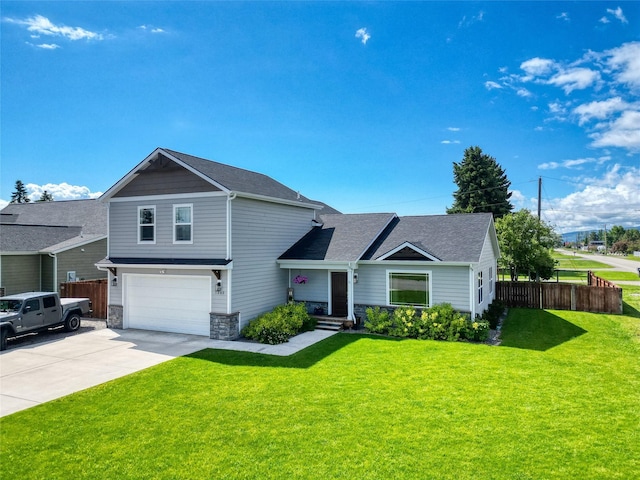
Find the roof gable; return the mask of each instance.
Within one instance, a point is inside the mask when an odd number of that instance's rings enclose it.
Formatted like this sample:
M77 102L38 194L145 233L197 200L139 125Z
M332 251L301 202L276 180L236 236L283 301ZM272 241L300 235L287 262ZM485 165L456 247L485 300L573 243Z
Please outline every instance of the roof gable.
M409 242L404 242L404 243L379 258L379 260L411 260L434 261L438 261L439 259Z
M135 190L132 182L141 175L148 175L149 181L162 186L165 190L169 188L176 189L174 174L183 179L185 191L172 193L189 193L207 191L221 191L225 193L248 197L300 205L309 208L320 209L323 205L318 205L295 191L266 175L194 156L163 148L159 147L107 191L100 200L105 201L116 196L132 195ZM141 195L152 194L150 189ZM158 175L164 175L163 180L159 179ZM197 182L193 181L194 176L198 178Z

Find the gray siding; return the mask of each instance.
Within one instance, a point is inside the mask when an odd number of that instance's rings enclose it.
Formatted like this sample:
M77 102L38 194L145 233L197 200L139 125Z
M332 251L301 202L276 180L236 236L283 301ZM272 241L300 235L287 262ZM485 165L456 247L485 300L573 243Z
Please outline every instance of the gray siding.
M313 217L313 210L305 208L265 202L241 198L237 198L231 202L232 222L232 254L234 267L232 274L232 312L241 312L241 328L258 315L286 301L286 290L288 286L288 270L280 268L276 261L279 256L310 230Z
M1 274L0 285L5 288L5 294L10 294L41 290L40 255L2 255L0 258L0 270Z
M328 292L329 276L326 270L305 270L293 269L290 276L291 282L291 286L294 290L294 299L297 301L322 302L328 302ZM297 284L293 283L293 279L298 275L307 276L308 280L306 284Z
M58 289L60 283L65 282L67 278L67 272L72 271L76 271L76 281L106 278L108 272L100 271L95 267L95 263L105 258L107 251L107 240L104 239L78 247L57 254L58 263L57 274Z
M118 192L114 197L123 197L153 195L192 193L199 192L220 191L216 187L180 166L172 162L173 167L169 170L160 170L154 171L146 170L135 178Z
M497 269L496 265L497 259L496 257L497 253L494 249L489 234L486 235L484 243L474 280L474 301L476 304L476 313L480 314L487 309L495 297L495 286L493 287L493 291L490 291L490 283L489 270L492 266L493 272L493 281L496 282ZM482 271L483 275L483 299L482 304L478 302L477 272Z
M354 287L354 303L368 305L388 305L387 278L387 270L410 271L431 271L431 286L432 304L451 303L455 309L463 311L470 311L469 298L469 267L445 266L440 266L435 262L428 262L423 266L406 266L384 261L380 265L364 264L357 269L358 275L358 282Z
M152 200L144 199L121 202L110 202L110 234L109 257L172 258L226 258L226 196L215 196L213 197L204 197ZM193 244L173 244L173 206L177 204L193 204ZM156 244L138 244L138 206L156 205L155 223L156 227Z

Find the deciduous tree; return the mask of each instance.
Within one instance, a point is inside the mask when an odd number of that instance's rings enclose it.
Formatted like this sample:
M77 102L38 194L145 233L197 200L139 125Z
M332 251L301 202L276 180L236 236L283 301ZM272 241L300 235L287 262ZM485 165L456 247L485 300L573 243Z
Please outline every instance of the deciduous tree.
M556 241L556 236L551 227L534 216L528 210L524 209L517 212L509 214L495 221L501 255L499 262L502 267L510 269L512 281L517 281L519 273L535 274L537 278L548 279L553 275L555 264L550 252Z

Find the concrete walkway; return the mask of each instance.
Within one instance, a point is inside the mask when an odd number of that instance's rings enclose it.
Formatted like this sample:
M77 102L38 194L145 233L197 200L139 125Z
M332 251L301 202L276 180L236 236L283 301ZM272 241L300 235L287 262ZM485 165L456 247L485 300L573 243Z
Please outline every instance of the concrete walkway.
M252 352L270 355L288 356L335 334L336 332L319 330L303 333L280 345L271 345L242 341L220 341L198 336L129 329L123 330L101 329L74 336L35 345L27 345L9 349L0 355L0 416L4 416L135 372L163 362L207 348Z

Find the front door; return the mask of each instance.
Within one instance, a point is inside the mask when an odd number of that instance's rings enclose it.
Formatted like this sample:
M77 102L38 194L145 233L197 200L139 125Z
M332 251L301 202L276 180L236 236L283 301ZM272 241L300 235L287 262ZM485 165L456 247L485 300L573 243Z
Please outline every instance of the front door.
M331 315L337 317L346 317L348 312L347 301L347 272L331 272L331 290L332 310Z

